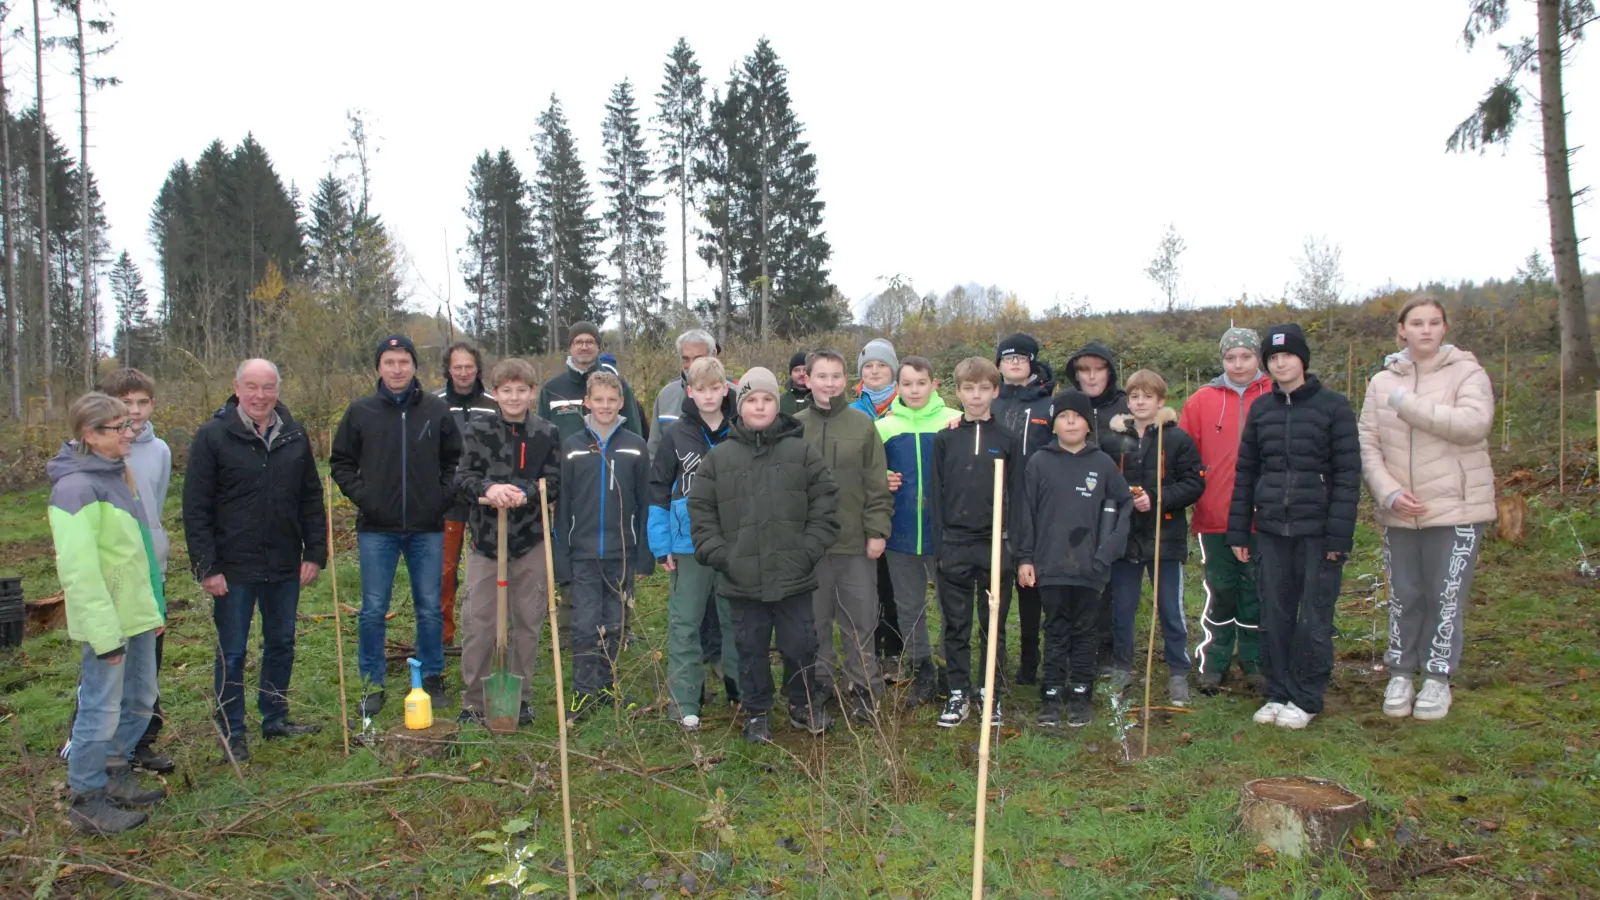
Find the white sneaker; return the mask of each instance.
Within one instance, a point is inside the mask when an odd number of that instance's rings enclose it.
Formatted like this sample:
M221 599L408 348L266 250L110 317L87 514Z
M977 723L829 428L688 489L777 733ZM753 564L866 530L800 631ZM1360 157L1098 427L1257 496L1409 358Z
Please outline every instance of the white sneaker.
M680 720L680 725L687 731L698 731L701 726L701 720L699 716L691 714L683 716Z
M1252 720L1258 724L1271 724L1275 723L1286 705L1275 701L1267 703L1255 712Z
M1315 714L1303 711L1292 702L1283 706L1276 719L1275 724L1280 727L1298 730L1306 728L1315 717Z
M1383 703L1383 712L1386 716L1399 718L1411 716L1413 711L1413 702L1415 698L1415 687L1410 675L1396 675L1390 679L1386 688Z
M1430 679L1424 679L1422 687L1416 698L1413 713L1414 718L1421 720L1438 720L1446 717L1452 701L1451 690L1448 682Z

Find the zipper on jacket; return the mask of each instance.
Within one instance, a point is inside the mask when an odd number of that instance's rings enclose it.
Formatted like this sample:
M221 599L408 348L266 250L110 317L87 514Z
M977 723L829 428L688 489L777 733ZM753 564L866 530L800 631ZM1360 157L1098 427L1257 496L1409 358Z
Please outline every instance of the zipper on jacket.
M1290 507L1290 493L1293 471L1290 455L1292 443L1291 423L1292 419L1292 395L1285 391L1286 407L1285 413L1284 434L1285 477L1283 493L1283 503L1285 522L1288 522Z
M916 506L917 516L917 530L916 553L920 555L923 551L924 544L923 529L924 505L924 486L922 444L923 434L919 432L915 436L916 446L917 473L918 477Z
M1408 428L1408 490L1415 491L1414 465L1415 445L1415 428ZM1420 368L1413 362L1414 382L1413 393L1420 391ZM1421 517L1413 517L1420 527Z
M407 410L402 407L401 424L402 499L402 531L407 530L408 522L408 483L409 479L408 464L408 453L407 449L408 437Z
M605 556L605 513L607 489L607 476L608 470L606 454L608 441L600 442L596 434L596 439L599 444L599 455L601 466L600 478L599 545L597 558L603 560Z

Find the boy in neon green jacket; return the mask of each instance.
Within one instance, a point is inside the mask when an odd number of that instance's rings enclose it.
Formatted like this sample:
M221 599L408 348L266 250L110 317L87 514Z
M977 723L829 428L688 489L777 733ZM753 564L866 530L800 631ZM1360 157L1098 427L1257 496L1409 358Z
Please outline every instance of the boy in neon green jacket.
M68 442L46 468L52 483L49 511L59 578L65 597L69 636L82 644L79 704L68 764L68 782L74 794L68 820L86 833L114 833L141 825L147 817L125 808L151 805L166 796L163 790L144 790L134 782L129 759L138 739L145 733L156 697L155 638L165 623L165 602L150 526L125 461L135 437L134 427L121 400L96 392L78 398L68 412L77 440Z

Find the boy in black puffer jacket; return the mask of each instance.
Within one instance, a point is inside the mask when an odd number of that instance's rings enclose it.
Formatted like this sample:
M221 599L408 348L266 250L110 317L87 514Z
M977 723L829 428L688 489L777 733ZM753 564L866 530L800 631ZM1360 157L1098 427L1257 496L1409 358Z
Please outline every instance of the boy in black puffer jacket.
M1048 400L1056 389L1056 376L1049 363L1040 357L1038 341L1029 334L1019 333L1008 337L997 345L995 361L1003 380L992 406L992 413L996 421L1016 439L1019 453L1016 468L1020 470L1030 455L1052 440ZM1039 589L1017 585L1021 649L1016 684L1031 685L1037 682L1041 611ZM1010 590L1009 585L1002 600L1001 622L1009 616ZM1002 667L1005 659L1004 633L1002 629L1000 655Z
M1308 374L1310 351L1301 328L1291 324L1268 329L1261 346L1275 384L1273 393L1252 405L1242 434L1227 538L1240 561L1251 562L1250 539L1254 527L1262 612L1261 666L1267 680L1267 703L1254 715L1255 722L1302 730L1321 710L1333 663L1332 629L1343 566L1352 548L1361 481L1361 461L1356 417L1347 399Z
M1169 671L1169 698L1174 706L1186 706L1190 699L1187 677L1191 665L1186 646L1188 637L1183 604L1183 565L1188 555L1186 510L1200 499L1205 485L1199 451L1190 436L1177 426L1178 412L1163 405L1167 390L1166 381L1155 371L1139 370L1126 382L1131 413L1114 417L1102 449L1114 459L1134 493L1134 509L1126 553L1113 565L1110 584L1113 601L1113 671L1109 689L1118 694L1130 681L1135 645L1135 620L1144 578L1148 575L1157 588L1157 608L1164 640L1164 655ZM1160 569L1155 571L1157 516L1161 516ZM1161 509L1155 509L1159 487Z
M793 417L779 413L780 389L771 371L757 366L742 376L737 395L738 415L729 438L716 446L701 462L687 502L696 561L717 570L716 593L728 601L736 632L741 700L748 715L743 735L750 744L772 741L768 715L773 702L773 682L767 652L774 635L785 666L784 691L790 705L791 725L814 734L822 734L829 722L812 682L817 640L812 611L812 592L817 589L816 566L837 538L836 488L820 451L803 439L803 429Z

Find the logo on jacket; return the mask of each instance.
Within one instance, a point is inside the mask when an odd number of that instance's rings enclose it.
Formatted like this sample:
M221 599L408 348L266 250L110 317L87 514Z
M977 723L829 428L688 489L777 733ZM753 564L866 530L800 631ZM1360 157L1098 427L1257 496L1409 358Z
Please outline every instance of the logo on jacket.
M1083 485L1078 488L1080 495L1086 497L1092 497L1097 486L1098 482L1098 473L1091 471L1086 477Z

